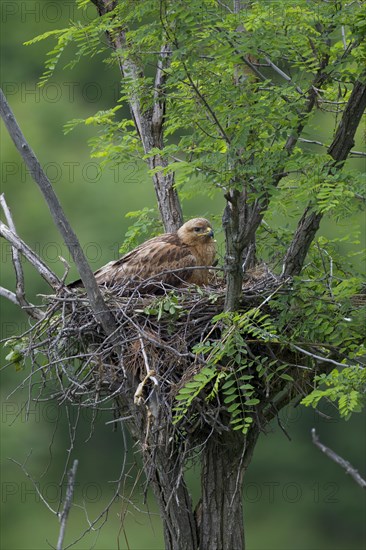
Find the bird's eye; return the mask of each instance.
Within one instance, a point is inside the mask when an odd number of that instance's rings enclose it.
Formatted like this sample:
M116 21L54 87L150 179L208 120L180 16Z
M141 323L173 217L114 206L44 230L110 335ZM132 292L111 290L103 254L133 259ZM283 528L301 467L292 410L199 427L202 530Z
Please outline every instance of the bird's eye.
M194 230L196 233L200 232L201 230L201 228L199 227L195 227Z

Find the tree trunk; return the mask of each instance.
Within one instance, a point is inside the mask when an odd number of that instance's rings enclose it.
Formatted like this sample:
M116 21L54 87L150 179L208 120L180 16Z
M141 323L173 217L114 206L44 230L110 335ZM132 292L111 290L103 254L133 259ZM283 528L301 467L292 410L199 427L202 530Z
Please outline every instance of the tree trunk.
M243 507L242 498L243 478L252 456L259 433L254 426L246 437L241 433L231 431L210 437L202 452L201 492L202 498L198 514L200 550L245 550Z
M154 494L157 500L162 518L165 544L165 550L198 550L198 544L197 529L193 511L191 498L185 483L183 475L183 469L180 459L163 446L158 446L154 449L149 446L149 449L144 452L144 467L147 478L153 489Z
M166 106L164 88L167 72L166 70L170 63L170 48L163 40L157 65L153 90L153 106L145 109L137 92L132 93L129 102L130 109L135 126L143 147L145 154L149 154L152 149L164 149L164 121ZM153 174L153 180L159 211L166 232L176 232L183 223L183 214L178 193L174 185L174 173L164 173L160 171ZM120 70L123 78L138 84L144 76L141 66L130 57L118 54ZM122 26L118 32L106 33L111 47L117 52L126 52L126 28ZM118 6L116 0L90 0L96 6L100 17L111 12ZM168 166L168 162L159 154L153 154L148 160L149 169L155 169L161 165L162 170Z
M341 169L353 146L356 132L366 108L366 84L357 79L339 124L333 141L328 150L328 154L335 160L329 168L329 175L335 171ZM298 275L301 271L306 256L312 242L319 227L323 214L315 211L311 211L310 205L305 210L299 222L292 241L286 253L283 264L283 276L290 276ZM366 73L361 74L361 78L366 78Z
M293 239L287 251L284 259L282 275L285 277L298 275L301 271L310 246L319 227L323 214L312 211L309 206L308 208L306 208L302 217L299 222Z
M227 289L226 295L225 306L225 311L232 311L236 309L239 303L242 291L243 272L242 265L242 258L244 247L250 243L243 242L243 236L247 221L245 215L247 211L246 204L246 194L244 189L240 194L238 190L231 190L226 197L227 202L222 219L222 222L225 233L226 246L225 263L225 269Z
M365 70L361 76L361 79L356 81L346 107L343 113L342 118L338 126L337 131L332 143L327 151L337 163L343 163L347 158L351 149L354 145L354 137L360 123L361 118L365 111L366 107L366 83L360 80L362 79L366 79L366 72Z

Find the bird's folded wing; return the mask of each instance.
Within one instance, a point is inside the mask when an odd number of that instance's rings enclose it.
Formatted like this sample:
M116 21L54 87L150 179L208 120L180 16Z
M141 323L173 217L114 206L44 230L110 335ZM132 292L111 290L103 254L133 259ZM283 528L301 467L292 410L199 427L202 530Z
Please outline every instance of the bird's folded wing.
M118 260L110 262L98 270L94 273L97 283L111 285L121 282L126 282L129 280L141 281L156 276L158 280L168 284L176 285L180 281L189 281L193 273L193 269L183 269L185 268L197 266L197 260L188 247L183 244L176 235L166 234L149 240L139 246ZM79 279L68 286L74 288L83 285ZM173 270L178 270L175 274Z
M192 267L196 265L196 259L191 252L188 247L172 242L168 243L160 240L150 240L118 260L111 262L97 271L95 275L98 284L112 284L129 280L145 280L155 276L160 280L169 284L174 284L180 279L185 280L189 280L192 271L183 269L187 267ZM172 273L175 270L180 270L176 274Z

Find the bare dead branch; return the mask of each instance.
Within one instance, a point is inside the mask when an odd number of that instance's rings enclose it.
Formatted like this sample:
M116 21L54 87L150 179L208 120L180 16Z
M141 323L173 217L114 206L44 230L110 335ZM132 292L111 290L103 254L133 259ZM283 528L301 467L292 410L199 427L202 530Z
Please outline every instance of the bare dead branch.
M48 284L55 290L60 288L61 282L59 278L55 275L35 252L33 252L29 246L19 237L11 231L7 225L0 221L0 236L4 238L15 248L29 261Z
M59 201L48 178L47 177L33 151L28 144L1 89L0 91L0 112L10 136L24 161L30 173L42 192L49 208L54 221L67 246L76 265L88 295L94 314L104 329L107 334L113 332L115 328L114 318L106 306L94 277L93 273L87 261L80 245L78 239L66 217Z
M206 97L202 94L199 88L195 83L189 71L186 62L182 61L183 66L190 86L194 91L197 97L205 108L207 114L213 123L216 127L219 135L229 146L231 141L224 127L221 123L215 111L208 102Z
M307 356L308 356L322 363L329 363L342 368L346 367L350 367L351 365L343 363L338 362L333 359L322 356L320 356L307 350L306 350L299 346L292 343L290 343L290 346L300 352Z
M109 512L113 504L118 498L122 498L121 493L125 495L125 491L121 490L123 478L127 477L125 470L126 470L127 453L128 446L126 442L126 437L124 428L122 426L121 430L123 441L123 457L121 467L118 478L114 480L115 486L112 497L109 500L104 508L93 520L89 518L85 504L81 506L85 514L88 526L73 542L63 549L67 550L73 546L83 538L87 534L93 531L100 531L108 518Z
M22 266L21 264L19 251L12 245L12 256L16 278L16 294L18 301L21 306L27 306L28 303L25 298L24 281L24 276ZM13 219L9 208L6 202L4 194L0 194L0 203L5 215L6 220L9 227L11 231L15 234L17 233Z
M312 436L312 442L324 453L330 458L344 469L346 470L346 473L350 475L361 488L366 489L366 480L362 478L356 469L346 460L337 454L331 449L320 442L317 434L315 428L312 428L311 432Z
M66 526L68 517L72 502L75 482L76 473L78 465L78 460L75 459L72 467L68 473L68 482L66 492L65 500L63 509L60 516L60 523L61 523L57 545L57 550L62 550L63 542L65 534Z
M17 297L15 293L1 286L0 287L0 295L2 296L14 304L18 306L20 306L20 304Z
M349 154L352 157L366 157L366 153L361 151L355 151L351 150Z
M28 302L27 301L27 305L21 304L18 299L17 295L8 289L4 288L5 287L0 286L0 295L8 300L14 304L22 308L28 315L34 319L41 320L44 315L42 311L34 305Z
M15 301L14 301L11 290L1 294L17 305L18 305L27 312L29 316L39 320L43 317L43 313L33 305L28 302L25 297L25 291L24 276L19 251L15 246L12 246L12 256L16 279L16 286ZM0 202L10 229L15 235L17 234L15 225L9 208L6 202L4 194L0 194Z

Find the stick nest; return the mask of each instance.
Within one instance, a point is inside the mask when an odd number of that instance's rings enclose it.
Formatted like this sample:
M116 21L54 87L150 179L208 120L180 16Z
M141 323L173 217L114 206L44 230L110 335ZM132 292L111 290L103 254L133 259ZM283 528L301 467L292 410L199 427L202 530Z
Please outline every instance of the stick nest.
M179 390L205 366L204 358L194 351L196 345L202 343L208 336L212 337L212 318L223 311L225 299L225 287L222 279L216 277L208 287L184 286L178 289L157 283L153 293L142 293L140 287L116 286L102 289L105 301L115 317L119 332L107 337L95 319L83 288L75 291L63 289L56 295L46 297L47 304L44 318L28 332L26 355L31 356L33 373L41 373L40 383L31 383L38 388L39 399L55 399L61 404L66 402L95 409L115 409L114 403L125 404L118 408L118 416L122 411L131 415L131 407L144 407L165 422L171 422L174 398ZM244 282L242 304L243 310L261 302L281 284L278 278L269 272L255 274ZM202 398L195 400L195 414L191 415L185 429L191 431L197 427L206 425L220 429L218 403L209 403ZM159 412L155 409L158 402Z

